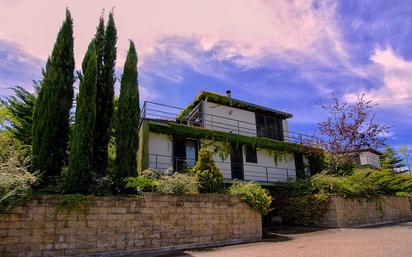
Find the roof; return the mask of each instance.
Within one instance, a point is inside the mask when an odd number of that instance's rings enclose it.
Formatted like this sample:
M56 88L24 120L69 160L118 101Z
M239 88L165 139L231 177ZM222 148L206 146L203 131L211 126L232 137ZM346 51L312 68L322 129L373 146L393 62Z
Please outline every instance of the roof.
M293 117L293 115L289 113L269 108L234 98L230 98L225 95L219 94L214 92L206 91L201 91L195 98L191 103L184 108L180 114L181 117L188 114L203 100L207 100L207 101L232 107L254 112L259 111L268 114L276 116L280 116L281 118L286 119Z
M382 155L383 154L379 151L375 149L369 148L362 148L358 150L351 150L347 152L352 153L357 153L368 152L373 153L378 155Z

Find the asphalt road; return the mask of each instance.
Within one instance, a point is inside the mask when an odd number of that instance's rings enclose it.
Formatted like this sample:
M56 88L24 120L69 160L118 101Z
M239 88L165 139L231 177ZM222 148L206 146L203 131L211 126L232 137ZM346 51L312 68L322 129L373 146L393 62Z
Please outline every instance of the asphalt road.
M172 255L175 257L186 257L190 256L203 257L291 257L373 257L412 257L412 222L404 223L358 229L332 229L307 232L288 230L274 230L271 234L271 238L261 242L216 248L188 251L178 254Z

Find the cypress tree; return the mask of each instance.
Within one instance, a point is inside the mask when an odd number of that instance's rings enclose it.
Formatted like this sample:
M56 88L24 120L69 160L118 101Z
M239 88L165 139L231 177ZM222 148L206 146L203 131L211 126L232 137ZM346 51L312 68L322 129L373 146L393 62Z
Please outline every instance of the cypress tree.
M43 181L47 184L52 179L60 174L66 155L67 145L69 133L69 114L72 104L73 93L74 71L75 63L73 53L73 22L69 10L66 10L66 17L60 29L51 55L48 59L46 65L46 69L44 73L44 77L35 106L33 114L32 153L33 158L32 163L34 170L38 170L44 173Z
M98 70L97 84L96 101L96 124L94 134L94 141L93 145L94 149L94 168L95 172L101 175L104 175L107 167L108 159L108 145L110 137L110 127L113 114L113 108L114 89L115 77L114 73L116 56L116 50L117 32L114 21L113 13L110 13L105 32L103 18L100 18L99 25L95 36Z
M124 178L130 176L137 176L137 167L136 158L138 143L138 124L140 116L139 96L137 76L137 56L134 43L131 40L122 76L118 106L118 111L116 133L116 157L115 161L116 169L116 173L115 177L117 186L121 186Z
M68 172L65 179L64 190L67 193L87 193L92 178L93 156L93 133L95 124L96 108L96 91L97 69L97 61L94 43L93 40L89 45L89 46L82 63L82 67L83 75L79 73L80 82L79 93L76 99L76 104L75 123L73 132L70 143L70 152Z

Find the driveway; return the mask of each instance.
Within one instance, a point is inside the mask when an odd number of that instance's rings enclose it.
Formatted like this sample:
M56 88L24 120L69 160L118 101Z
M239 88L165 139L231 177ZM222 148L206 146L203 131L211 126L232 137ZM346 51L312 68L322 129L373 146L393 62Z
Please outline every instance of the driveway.
M278 229L271 233L271 237L262 242L231 246L216 248L188 251L178 254L172 255L175 257L186 257L190 256L209 257L289 257L346 257L350 256L357 257L412 257L412 222L397 224L357 229L332 229L315 231L283 230Z

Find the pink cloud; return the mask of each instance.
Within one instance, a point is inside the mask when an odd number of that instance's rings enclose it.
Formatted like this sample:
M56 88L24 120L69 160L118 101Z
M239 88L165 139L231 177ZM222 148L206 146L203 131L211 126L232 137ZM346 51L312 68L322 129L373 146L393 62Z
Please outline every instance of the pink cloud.
M109 10L115 6L115 17L119 34L119 63L123 61L127 47L128 39L135 39L140 55L149 54L156 45L156 41L166 35L191 36L200 37L204 48L208 49L219 41L227 41L231 45L222 53L221 58L226 58L236 53L250 58L250 62L242 63L247 66L267 51L282 56L287 61L294 62L300 55L309 56L327 62L329 58L328 49L343 57L346 55L341 36L334 21L335 11L334 1L324 1L315 9L311 1L301 0L293 1L285 0L279 1L225 0L205 0L201 1L183 0L165 1L157 0L135 1L129 0L121 1L107 0L83 1L79 0L67 1L39 0L35 1L23 0L17 2L0 2L0 38L6 38L23 45L26 50L45 60L51 50L56 34L64 15L64 8L68 5L74 18L76 47L75 52L78 65L86 49L89 40L93 36L98 19L102 9ZM291 55L291 51L299 55Z

